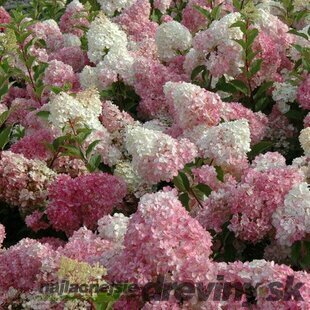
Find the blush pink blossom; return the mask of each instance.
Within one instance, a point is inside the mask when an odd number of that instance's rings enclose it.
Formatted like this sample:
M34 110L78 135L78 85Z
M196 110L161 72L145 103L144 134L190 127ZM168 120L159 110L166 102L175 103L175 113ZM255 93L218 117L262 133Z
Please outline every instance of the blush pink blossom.
M67 33L71 33L77 35L78 37L82 37L84 33L84 31L80 28L85 27L87 28L89 26L89 22L87 18L88 14L82 3L81 4L78 0L74 0L66 7L66 11L65 12L62 16L59 23L60 28L62 32Z
M49 65L44 74L43 83L47 86L63 87L67 85L72 85L72 89L76 89L80 86L79 85L78 79L74 72L72 67L69 65L57 60L53 60L49 62Z
M130 219L124 242L124 250L115 260L110 267L109 272L109 277L115 281L128 282L139 284L145 284L155 279L159 275L169 274L176 279L181 279L194 280L199 269L206 271L211 266L208 258L211 253L211 238L209 233L203 229L195 219L191 218L176 196L175 192L169 191L167 192L158 192L154 194L146 194L141 198L137 212Z
M115 18L115 22L119 24L132 40L137 41L141 41L150 38L155 38L156 30L158 26L155 22L150 21L149 17L151 12L151 6L149 1L145 0L136 0L132 5L125 9L120 15Z
M76 72L80 72L88 62L87 55L83 52L81 48L76 46L71 46L73 47L65 47L58 50L50 54L49 55L49 61L56 60L60 61L72 67L75 73Z
M225 110L224 114L227 120L247 119L248 120L251 136L251 144L255 144L259 142L263 139L266 134L268 121L268 117L261 112L253 112L249 109L245 107L241 104L236 102L232 102L225 105Z
M231 192L229 206L233 215L229 227L239 238L254 243L263 239L272 228L271 220L271 216L276 209L283 207L285 196L291 189L296 184L303 181L304 177L302 173L297 168L290 166L285 167L274 167L261 171L251 168L242 176L241 183Z
M0 24L6 24L10 22L11 18L8 12L1 6L0 7ZM5 29L4 27L0 27L0 32L4 31Z
M47 215L50 222L56 230L64 231L67 235L71 235L75 230L84 225L93 229L95 228L99 219L105 215L109 214L122 200L126 193L126 185L122 179L105 173L93 173L91 174L79 176L74 179L67 175L60 175L49 187L48 191L49 203L47 207Z
M11 146L10 150L14 153L21 154L28 159L37 159L45 161L49 159L52 155L45 144L50 143L54 140L54 134L50 130L46 129L41 130L35 131L19 140Z

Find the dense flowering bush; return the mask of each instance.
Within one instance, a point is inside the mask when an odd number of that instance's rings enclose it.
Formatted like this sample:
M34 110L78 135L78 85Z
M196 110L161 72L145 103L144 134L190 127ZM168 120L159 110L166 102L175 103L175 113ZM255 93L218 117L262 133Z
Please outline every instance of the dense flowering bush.
M126 309L130 310L143 309L309 309L310 295L310 52L309 5L304 1L143 0L32 0L28 9L0 9L0 309Z

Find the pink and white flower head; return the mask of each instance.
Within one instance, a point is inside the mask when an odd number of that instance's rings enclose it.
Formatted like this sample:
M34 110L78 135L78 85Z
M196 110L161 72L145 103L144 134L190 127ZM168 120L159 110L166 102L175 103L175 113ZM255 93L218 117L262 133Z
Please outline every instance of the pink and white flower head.
M49 62L49 66L48 67L45 71L43 80L44 84L48 85L49 86L64 87L66 85L72 85L73 89L77 87L78 81L76 76L71 66L57 60L53 60Z
M49 245L45 244L45 245L35 240L27 238L23 238L20 242L1 253L0 258L0 271L2 276L0 280L0 303L5 302L8 291L12 288L16 289L19 293L26 292L35 289L40 289L41 285L47 284L50 280L55 280L55 273L57 269L59 256L57 254Z
M23 156L19 154L15 154L10 151L4 151L1 153L0 168L0 184L1 188L0 195L0 199L12 205L20 207L23 210L27 212L33 208L44 205L47 197L47 188L51 182L55 179L56 175L55 172L48 168L44 162L37 160L27 159Z
M66 232L67 235L71 235L75 230L84 225L92 229L94 229L98 220L105 215L109 214L117 205L121 203L123 198L127 192L125 183L121 178L105 173L91 173L93 174L83 175L73 179L67 175L61 175L50 185L48 190L49 202L47 209L47 215L50 222L55 229Z
M87 62L87 57L86 55L79 46L68 46L70 47L65 47L56 51L53 53L49 54L49 61L56 60L60 61L72 67L75 73L76 72L80 72L84 67Z
M101 61L109 49L113 47L116 49L122 47L126 47L127 43L127 37L125 32L121 30L119 26L111 21L101 12L91 24L89 29L87 33L88 45L88 55L90 62L97 63Z
M241 72L239 68L243 65L242 56L242 48L233 40L242 39L243 35L239 27L229 27L234 23L238 21L241 17L240 13L229 13L219 20L213 21L208 29L197 33L193 40L193 48L203 55L208 56L205 62L206 66L212 75L218 77L225 73L229 75L234 76Z
M160 181L169 181L178 174L179 170L183 169L184 165L194 160L197 155L197 150L194 144L190 143L187 139L183 139L177 140L161 132L148 129L138 126L133 127L128 127L125 138L125 145L127 150L132 157L133 166L145 180L151 183L156 183Z
M127 230L127 227L129 222L129 218L125 216L121 213L115 213L113 216L109 215L107 215L98 220L98 228L99 236L104 239L113 242L122 243Z
M141 98L138 109L139 109L140 114L146 118L153 118L161 114L167 114L168 110L166 100L163 89L164 85L169 81L176 82L184 80L184 77L173 71L169 68L165 66L158 60L150 59L151 58L140 57L135 61L133 65L134 77L135 81L134 86L136 92Z
M275 239L282 245L291 246L294 242L298 240L302 240L306 235L310 233L310 191L307 183L303 182L294 186L285 197L284 204L283 208L278 208L272 216L272 223L276 230L276 234Z
M35 131L19 140L11 146L10 150L14 153L21 154L28 159L37 159L45 161L52 157L52 153L47 149L46 143L51 143L55 137L51 130L43 128L45 129Z
M209 233L202 228L198 222L189 215L173 191L166 191L153 194L146 194L140 200L137 212L130 218L124 241L124 249L120 256L115 259L109 270L109 276L115 281L128 282L140 284L145 284L155 279L159 275L168 275L168 272L175 280L196 280L200 277L205 279L207 273L210 267L209 256L211 253L211 238Z
M282 167L273 166L266 170L260 171L255 168L249 168L242 177L241 182L235 189L231 191L229 206L233 216L230 222L229 229L233 231L238 238L249 241L253 243L263 239L272 229L271 216L278 208L283 208L285 197L295 184L298 184L304 180L304 175L298 168L290 166Z
M267 152L267 153L256 156L254 160L253 160L251 164L251 168L255 169L257 171L266 171L270 169L277 168L286 167L286 160L284 156L277 152Z
M98 2L101 6L101 9L107 16L112 17L116 14L114 13L119 13L124 9L129 7L136 1L134 0L110 0L98 0Z
M155 0L154 3L154 8L158 9L160 12L165 13L166 11L170 6L172 2L172 0Z
M92 131L92 132L86 140L85 143L87 148L93 141L99 140L99 142L95 147L93 151L94 153L102 155L101 156L101 158L102 162L109 166L113 166L114 165L121 159L122 155L117 145L113 144L112 139L113 139L112 135L108 132L106 128L102 126L101 129Z
M81 3L77 0L73 0L66 8L66 10L64 14L61 18L59 23L61 31L65 33L71 33L78 36L78 37L82 37L84 33L84 31L80 28L82 27L86 27L86 29L89 25L89 22L87 18L88 13L87 12L82 3Z
M155 40L157 47L160 60L167 62L172 60L173 58L177 56L177 51L183 52L191 47L192 38L191 34L187 28L179 23L175 21L171 21L162 24L158 27Z
M62 34L60 29L56 21L50 19L42 22L38 22L32 26L30 28L36 38L42 39L46 42L47 48L50 51L55 51L60 48L62 48L64 43Z
M128 7L124 9L122 13L113 20L118 23L127 34L131 40L136 41L141 41L146 40L151 38L154 39L156 31L158 27L157 23L150 21L149 17L151 12L151 6L149 0L136 0L133 4Z
M241 163L246 158L246 154L250 151L250 129L247 121L243 119L234 121L221 123L217 126L206 129L202 134L202 136L197 143L198 148L201 154L206 158L213 159L216 165L225 166L235 166Z
M102 262L106 263L109 257L113 255L115 251L115 247L114 243L107 240L101 238L96 234L89 230L85 227L81 227L81 228L75 231L66 244L60 251L61 255L75 260L89 263L94 264L102 261Z
M195 7L196 5L203 8L203 9L210 10L209 5L206 1L202 0L189 0L185 8L182 13L182 24L186 27L192 32L194 33L198 31L200 29L207 24L207 18L197 11Z
M245 107L241 104L236 102L226 103L223 114L223 118L230 120L246 119L248 121L251 134L251 144L255 144L261 141L264 137L266 135L268 120L267 116L261 112L255 112Z
M167 82L164 87L164 92L168 102L170 111L173 116L175 121L178 126L184 129L192 128L194 126L203 124L209 126L214 126L220 123L221 115L223 104L219 96L216 94L203 89L196 85L184 82Z
M100 120L103 125L108 131L112 133L114 132L123 130L127 125L132 125L134 124L134 120L130 114L124 111L120 111L119 107L111 102L112 101L104 101L102 105L102 112L100 118Z
M11 18L9 14L4 8L5 7L0 6L0 24L6 24L10 22ZM0 32L4 31L5 29L4 27L0 27Z

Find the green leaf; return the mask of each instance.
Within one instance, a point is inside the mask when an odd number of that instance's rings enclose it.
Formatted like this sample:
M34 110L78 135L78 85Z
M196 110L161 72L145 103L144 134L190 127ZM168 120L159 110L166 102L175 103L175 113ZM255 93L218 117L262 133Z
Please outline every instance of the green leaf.
M234 23L229 27L231 28L235 27L239 27L242 32L245 33L246 33L246 23L242 21L238 21Z
M182 192L187 192L190 188L190 184L188 178L186 174L182 172L179 172L179 175L173 179L173 182L176 187Z
M0 132L0 149L3 150L4 148L10 140L10 136L12 131L12 126L8 126L10 127L7 127Z
M292 110L292 109L283 115L287 116L289 119L300 120L304 118L304 112L301 110Z
M234 81L230 81L230 85L231 83L236 89L240 91L246 95L248 95L249 92L248 87L243 81L239 80L232 80Z
M250 47L253 43L255 39L259 33L258 29L254 28L255 29L247 30L247 38L246 47Z
M257 55L261 52L257 51L255 53L252 49L248 49L247 52L246 56L246 60L249 62L253 62L252 61L255 57Z
M226 82L224 75L223 77L221 77L216 85L216 89L222 91L233 94L237 92L237 89L232 85Z
M10 111L8 110L4 112L0 115L0 127L2 127L2 126L6 121L8 118L10 114Z
M188 193L181 193L183 194L179 195L179 199L187 211L190 211L189 205L189 201L190 201Z
M222 183L224 180L224 173L223 169L219 166L215 166L215 169L217 173L217 179L221 181Z
M193 5L194 9L196 10L208 19L210 20L211 18L210 12L207 10L197 5Z
M247 45L246 47L246 42L244 40L240 39L233 39L233 41L237 42L245 51L246 49Z
M209 196L212 191L210 187L207 185L203 184L199 184L193 187L192 186L192 190L195 196L196 197L201 201L203 201Z
M84 156L82 152L79 147L74 146L70 146L66 145L68 146L63 146L63 148L67 151L62 154L64 154L69 156L78 157L76 158L84 159Z
M65 136L62 136L58 137L54 140L52 144L54 149L57 150L58 150L60 146L62 146L67 139L69 137Z
M212 9L214 10L212 10L210 15L211 15L212 20L216 20L219 19L221 11L221 6L223 2L221 3L217 6Z
M266 81L268 82L264 82L258 89L254 96L254 99L256 99L262 96L263 95L264 97L266 92L273 84L273 82L271 81Z
M196 66L198 67L194 68L191 74L191 80L193 81L200 73L206 69L205 65L199 65L201 66Z
M303 38L307 40L308 40L308 36L304 33L296 31L298 30L292 29L287 32L293 34L294 34Z
M199 191L203 193L203 195L207 197L211 194L212 190L208 185L200 183L201 184L198 184L195 188L199 190Z
M268 97L262 97L258 99L255 103L255 110L256 112L261 111L263 111L267 106L269 102L269 101Z
M256 156L270 149L273 145L274 144L270 141L262 141L256 144L252 147L250 152L248 154L248 158L249 156L252 160Z
M45 120L48 120L50 113L49 111L40 111L36 113L37 116Z
M86 157L88 158L91 153L94 149L100 142L102 140L96 140L92 142L88 147L86 151Z
M75 138L76 141L80 144L82 144L87 138L90 134L91 134L92 130L87 128L85 131L82 131L78 132L78 133Z
M233 5L237 10L241 10L241 4L239 0L233 0Z
M88 166L88 170L91 172L94 172L99 166L101 162L101 155L99 154L95 154L92 156L91 157L87 166Z
M253 77L260 69L263 61L262 59L256 59L251 65L249 72L248 77L249 78Z

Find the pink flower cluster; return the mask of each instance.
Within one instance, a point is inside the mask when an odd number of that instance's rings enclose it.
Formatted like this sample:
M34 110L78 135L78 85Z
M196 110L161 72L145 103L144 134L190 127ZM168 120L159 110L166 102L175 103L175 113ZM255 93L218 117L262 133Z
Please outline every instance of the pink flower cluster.
M211 238L209 233L203 229L195 219L191 218L178 199L173 191L166 192L158 192L154 194L147 194L141 198L137 212L130 219L124 242L124 249L110 267L109 275L114 281L129 282L140 284L145 284L155 279L159 275L171 275L174 279L185 280L197 280L206 276L203 272L207 272L210 267L210 263L208 258L211 253Z
M22 155L13 153L10 151L4 151L1 153L0 166L0 199L14 206L18 206L28 212L32 209L42 205L46 202L47 196L47 189L49 185L56 177L56 173L47 167L44 162L37 160L27 159Z
M104 215L108 214L121 202L126 193L126 185L120 178L103 173L94 173L80 176L74 179L67 175L61 175L49 186L48 193L49 201L46 212L51 225L57 230L64 231L69 236L82 225L94 229L98 220Z
M0 9L0 23L3 24L9 23L11 18L8 12L1 6ZM4 31L5 29L4 27L0 27L0 32Z

